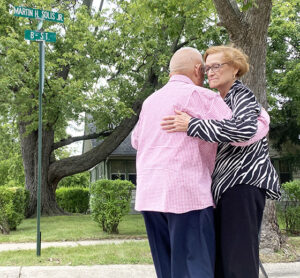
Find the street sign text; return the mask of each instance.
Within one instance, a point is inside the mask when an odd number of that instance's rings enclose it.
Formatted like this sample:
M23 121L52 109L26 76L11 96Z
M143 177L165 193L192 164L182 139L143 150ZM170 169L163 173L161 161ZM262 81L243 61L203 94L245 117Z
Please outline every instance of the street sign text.
M17 16L31 18L40 19L57 22L63 23L64 21L64 16L62 13L58 13L50 11L35 9L24 7L15 6L14 9L14 15Z
M25 38L26 40L39 41L52 42L56 42L56 33L54 32L39 32L31 30L25 30Z

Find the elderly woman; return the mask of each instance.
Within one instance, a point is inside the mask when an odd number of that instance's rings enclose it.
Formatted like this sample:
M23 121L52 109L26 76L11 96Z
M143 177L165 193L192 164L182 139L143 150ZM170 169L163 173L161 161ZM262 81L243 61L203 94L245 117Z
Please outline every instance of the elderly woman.
M205 70L210 87L218 90L225 103L229 106L233 114L232 119L219 121L215 120L203 120L191 117L185 113L176 110L177 115L164 118L163 127L167 132L187 131L188 136L197 137L206 141L219 143L212 180L212 191L216 206L215 212L217 247L216 271L215 277L226 277L254 278L259 276L259 241L258 236L261 224L265 202L265 197L273 199L279 199L280 195L278 177L271 163L269 156L267 139L265 138L244 147L231 143L249 140L255 134L257 127L257 120L261 107L251 90L238 80L242 76L249 70L249 66L246 55L238 49L230 46L217 46L207 49L204 58L206 63Z

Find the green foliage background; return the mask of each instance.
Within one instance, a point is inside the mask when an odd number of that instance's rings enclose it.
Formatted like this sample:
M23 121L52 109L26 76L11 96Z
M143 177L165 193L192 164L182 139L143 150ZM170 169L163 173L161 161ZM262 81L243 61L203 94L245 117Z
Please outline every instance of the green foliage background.
M294 0L290 1L282 0L275 0L273 3L272 15L269 30L267 65L267 86L269 98L268 98L271 109L272 124L271 137L275 142L275 147L281 150L282 144L288 141L299 146L300 144L299 136L300 132L300 67L300 22L299 18L300 8L300 0ZM294 156L300 157L300 153L299 148L295 151Z
M157 89L168 81L168 64L173 51L182 46L191 46L203 51L209 46L228 43L229 39L225 29L217 25L218 18L211 0L140 0L124 1L120 0L106 1L111 4L111 9L100 12L94 10L90 12L78 1L26 0L2 0L0 5L0 142L2 149L0 153L0 184L6 184L13 180L12 184L24 184L24 180L18 134L18 129L21 123L25 123L27 133L36 132L38 123L38 62L39 56L38 43L24 41L24 29L36 30L37 21L33 19L23 18L13 16L13 6L24 6L63 12L65 20L64 25L45 21L43 26L46 31L57 32L57 42L53 44L46 43L45 86L43 100L43 123L45 127L55 131L55 140L58 141L67 136L65 131L69 121L74 121L79 124L83 122L85 113L91 115L98 131L117 126L121 120L132 114L132 105L136 99L143 98L153 92L153 88L146 82L151 74L155 76L154 84ZM267 77L267 86L273 126L273 134L278 146L289 139L298 145L300 132L299 93L299 0L274 0L268 40ZM56 160L69 154L60 149L55 151ZM237 1L243 11L248 8L243 1ZM255 5L255 1L247 2Z

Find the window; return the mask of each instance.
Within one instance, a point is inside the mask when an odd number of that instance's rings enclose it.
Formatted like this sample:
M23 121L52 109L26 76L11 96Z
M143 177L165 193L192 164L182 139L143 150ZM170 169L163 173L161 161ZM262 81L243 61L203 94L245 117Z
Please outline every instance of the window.
M292 180L292 171L291 162L287 159L273 159L272 162L275 168L280 179L280 183L284 183Z
M111 175L111 179L114 180L118 179L123 180L125 180L125 173L112 173Z
M95 182L96 180L96 178L95 167L92 171L91 169L90 182Z
M136 174L135 173L132 173L128 174L128 180L132 182L135 186L136 184Z
M115 159L117 160L111 160L109 163L110 175L109 175L111 179L118 179L125 180L125 179L130 181L134 184L136 184L136 177L135 160L119 160Z

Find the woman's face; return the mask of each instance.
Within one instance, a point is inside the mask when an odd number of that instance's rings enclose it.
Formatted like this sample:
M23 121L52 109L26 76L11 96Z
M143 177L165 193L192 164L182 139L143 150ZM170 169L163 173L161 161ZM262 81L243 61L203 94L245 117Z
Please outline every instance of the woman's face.
M238 71L239 70L235 69L229 62L231 61L226 61L224 57L223 53L217 53L213 54L209 54L206 59L206 72L210 88L216 88L221 94L222 95L227 94L233 83L236 79L236 75Z

